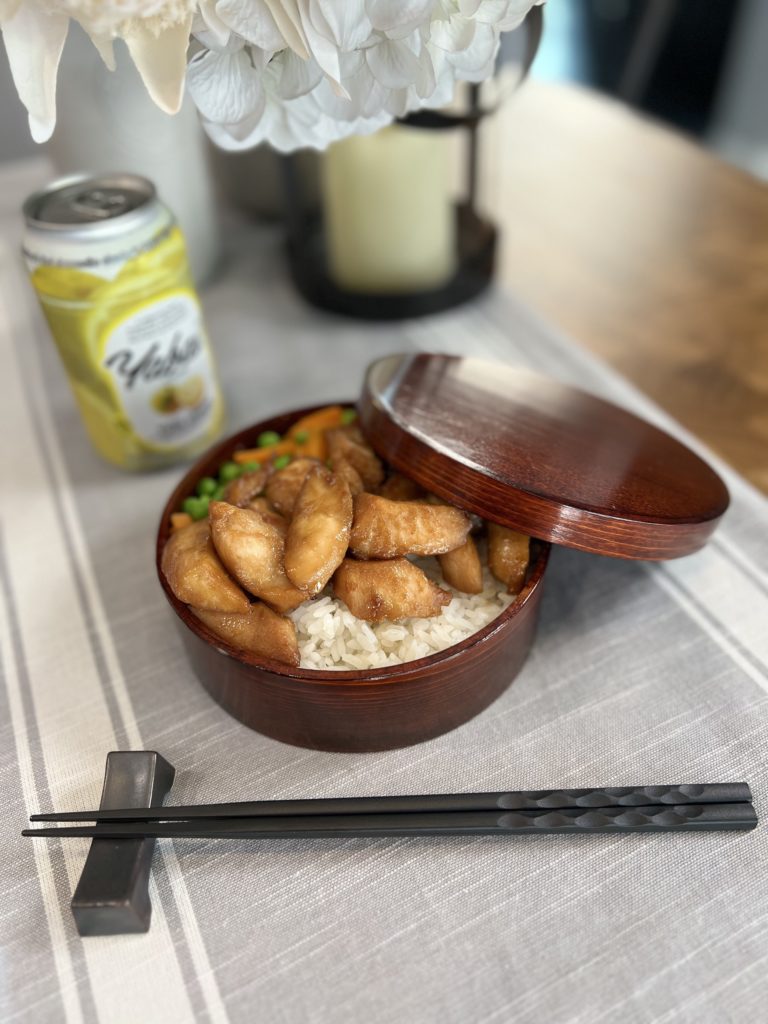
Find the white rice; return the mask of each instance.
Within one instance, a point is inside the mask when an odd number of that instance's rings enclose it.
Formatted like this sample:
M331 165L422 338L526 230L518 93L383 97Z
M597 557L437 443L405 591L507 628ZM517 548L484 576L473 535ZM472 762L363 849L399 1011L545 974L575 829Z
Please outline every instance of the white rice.
M440 615L430 618L410 618L373 624L356 618L343 603L327 591L290 614L296 625L302 668L322 670L379 668L418 659L446 649L476 632L495 618L514 600L484 567L484 590L476 595L463 594L446 585L442 580L436 562L424 559L417 562L429 576L454 595L450 603L442 609Z

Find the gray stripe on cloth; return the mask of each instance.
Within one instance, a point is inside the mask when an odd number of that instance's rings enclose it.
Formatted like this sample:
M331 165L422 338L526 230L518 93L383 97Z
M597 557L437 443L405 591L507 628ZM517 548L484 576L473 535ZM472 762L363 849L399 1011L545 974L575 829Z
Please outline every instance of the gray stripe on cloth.
M8 614L8 623L20 684L25 732L3 748L6 756L11 757L17 743L26 743L30 752L36 792L42 807L51 807L51 799L32 694L26 655L6 556L4 536L0 525L0 581ZM22 876L16 879L12 894L13 905L3 909L3 917L20 916L19 930L25 933L29 931L31 914L39 917L41 933L46 934L48 930L40 897L39 880L32 855L31 840L20 837L20 829L26 825L27 808L20 806L24 818L12 818L14 857L6 846L4 853L3 878L12 878L14 865L18 865ZM57 1021L65 1019L60 992L52 993L47 983L57 977L51 954L44 965L30 972L28 963L8 967L21 975L11 989L16 1010L1 1017L3 1021L12 1020L15 1014L27 1016L34 1006L34 1019ZM74 928L70 926L66 931L69 952L77 980L80 1004L85 1024L98 1020L82 943ZM57 896L62 908L67 908L71 896L61 840L51 840L48 849ZM24 894L34 881L38 882L33 903L24 900ZM41 944L34 949L35 956L51 952L50 947ZM45 1000L49 1000L56 1005L44 1006ZM7 720L9 733L11 729L9 715ZM46 993L41 999L39 989ZM3 692L7 692L4 679Z
M82 568L78 562L67 516L58 490L53 488L52 493L79 603L86 625L88 643L92 653L118 749L129 749L126 724L122 715L108 668L103 643L84 584ZM164 859L158 856L153 859L153 875L172 936L182 936L181 942L173 942L184 982L188 989L191 1001L196 1008L196 1020L204 1021L208 1019L203 994L182 925L177 899L168 878ZM35 440L49 476L53 479L53 468L41 425L38 395L44 394L40 388L35 389L36 369L31 363L33 346L19 346L23 386L35 431ZM44 358L40 348L44 343L46 350L51 348L49 339L36 336L33 340L37 345L39 358ZM50 792L46 787L44 810L52 810ZM65 903L69 898L68 892L63 889ZM56 365L55 371L60 374L60 368ZM64 452L68 448L64 440Z
M103 644L94 620L93 610L88 599L81 569L76 557L68 520L59 490L52 486L51 492L57 513L68 561L86 626L87 634L118 746L121 750L127 746L126 729L114 691L107 666ZM32 350L44 340L34 337L31 344L25 344L18 335L15 339L26 403L31 415L37 446L49 479L55 479L50 452L46 444L40 420L38 402L44 399L44 393L29 361L34 358ZM0 288L0 299L8 300L7 282L5 289ZM45 339L46 348L51 348L49 339ZM55 367L59 374L61 368Z
M717 548L732 559L733 563L739 570L746 577L768 597L768 584L765 571L759 569L748 561L740 549L736 549L735 558L733 546L725 543L719 536L714 535L707 543Z
M768 664L740 642L719 618L715 616L698 598L695 592L678 578L666 572L665 577L668 583L672 588L681 592L696 609L700 616L708 622L713 630L717 633L747 661L751 664L760 675L768 682ZM655 565L651 569L655 571L661 571L664 567ZM765 626L768 630L768 622ZM655 572L651 571L652 577Z

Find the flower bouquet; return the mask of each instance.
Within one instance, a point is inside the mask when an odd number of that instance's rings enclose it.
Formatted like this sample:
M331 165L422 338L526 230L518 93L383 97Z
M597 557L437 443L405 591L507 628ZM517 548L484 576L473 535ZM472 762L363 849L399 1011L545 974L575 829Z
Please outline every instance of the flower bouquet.
M180 108L185 83L211 139L222 149L248 149L264 141L283 153L307 146L319 149L350 135L368 134L421 108L439 108L451 101L456 81L480 82L492 73L501 34L518 26L531 8L544 0L0 0L0 23L17 92L28 111L31 134L39 143L49 138L55 125L57 69L71 19L77 21L87 32L108 67L114 67L113 41L123 39L154 103L171 114Z

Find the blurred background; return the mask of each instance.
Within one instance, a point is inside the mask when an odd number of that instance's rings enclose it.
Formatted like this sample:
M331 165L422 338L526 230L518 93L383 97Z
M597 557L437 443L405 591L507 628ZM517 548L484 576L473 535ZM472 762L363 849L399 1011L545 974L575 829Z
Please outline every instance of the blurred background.
M312 306L374 322L432 314L468 302L493 282L568 337L608 362L768 494L768 189L768 0L547 0L541 40L538 7L517 31L505 34L496 75L483 86L478 105L437 117L460 117L461 130L423 132L424 122L387 129L367 142L352 139L320 156L306 149L287 161L265 147L236 155L212 149L189 99L173 119L152 105L121 43L116 48L118 72L109 75L83 31L72 25L60 68L57 129L46 148L33 143L0 46L0 161L6 195L20 194L57 173L122 169L144 173L169 201L186 235L192 271L212 310L228 279L267 279L289 318L308 315L294 300L297 292ZM535 51L531 80L517 91L522 67ZM476 96L465 86L454 107Z
M533 70L533 78L580 83L614 96L695 137L728 160L763 178L768 177L768 49L768 2L756 0L549 0L545 10L546 30ZM0 47L0 159L9 160L32 156L39 151L29 137L25 114L13 90L4 49Z

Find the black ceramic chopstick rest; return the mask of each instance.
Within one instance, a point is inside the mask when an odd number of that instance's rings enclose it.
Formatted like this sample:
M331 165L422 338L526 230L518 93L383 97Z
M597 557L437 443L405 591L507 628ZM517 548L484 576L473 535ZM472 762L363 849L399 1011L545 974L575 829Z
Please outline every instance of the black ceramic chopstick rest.
M71 902L71 906L78 932L84 936L142 933L149 930L151 918L151 903L148 890L152 855L155 843L154 839L132 838L115 840L95 838L92 842L82 873ZM174 768L156 751L115 751L107 755L103 789L100 805L102 809L115 808L160 806L171 788L175 773Z

